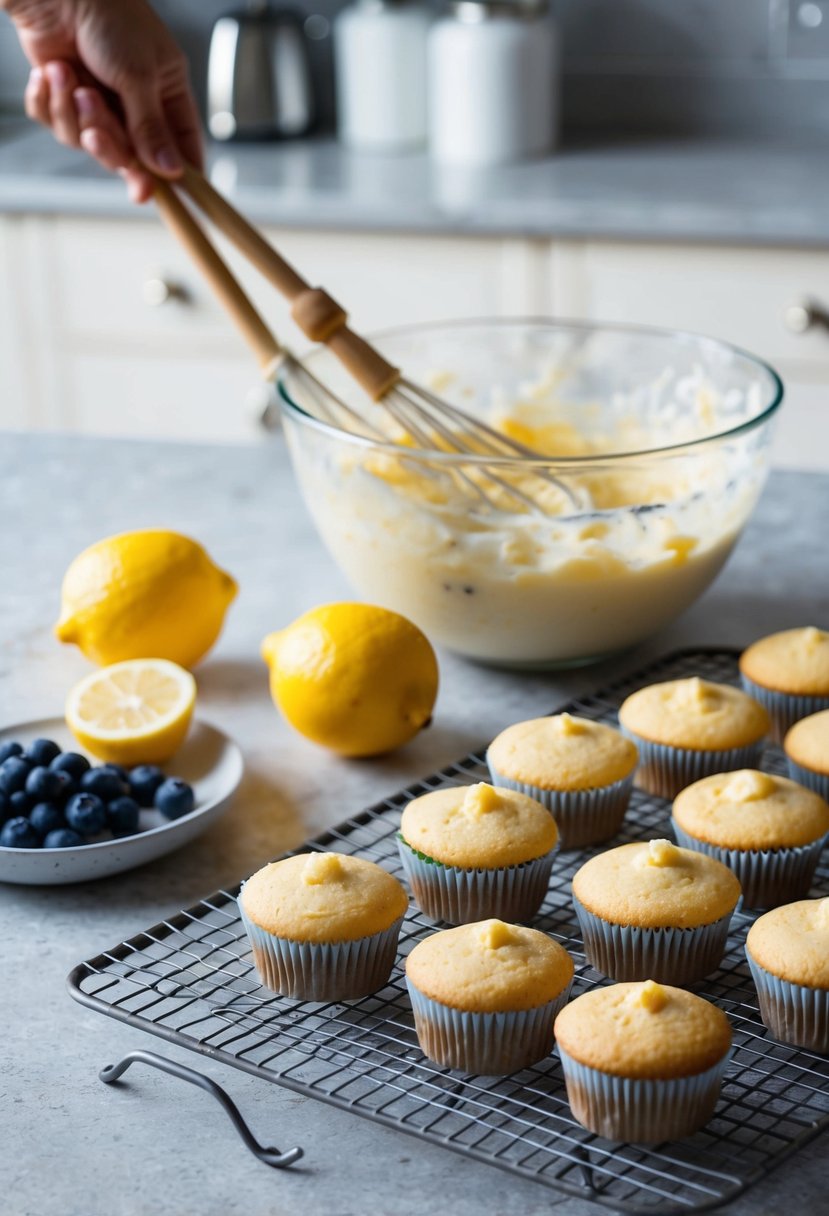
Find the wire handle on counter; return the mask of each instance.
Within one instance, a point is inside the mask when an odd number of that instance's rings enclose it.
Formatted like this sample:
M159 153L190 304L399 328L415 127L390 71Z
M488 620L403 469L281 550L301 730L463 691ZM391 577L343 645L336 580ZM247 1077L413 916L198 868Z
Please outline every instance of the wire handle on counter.
M106 1084L115 1083L134 1062L143 1063L197 1086L209 1093L221 1104L247 1148L263 1163L274 1168L283 1168L293 1165L303 1157L303 1149L298 1146L283 1152L272 1146L266 1147L261 1146L251 1132L235 1104L224 1089L207 1076L175 1061L152 1052L136 1050L126 1055L116 1064L105 1066L99 1073L99 1079Z

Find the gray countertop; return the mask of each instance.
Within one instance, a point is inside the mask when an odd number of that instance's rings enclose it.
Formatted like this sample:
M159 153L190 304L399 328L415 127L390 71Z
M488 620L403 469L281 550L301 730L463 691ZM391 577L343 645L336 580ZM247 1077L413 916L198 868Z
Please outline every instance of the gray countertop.
M568 238L583 237L810 246L829 246L829 161L824 148L793 144L752 144L710 140L648 140L639 138L592 146L567 146L555 157L486 171L436 166L426 155L357 155L328 140L268 145L211 148L212 179L254 220L285 227ZM0 129L0 212L33 212L112 216L135 214L119 179L110 177L81 154L58 146L46 132L10 119Z
M264 1143L305 1145L303 1168L277 1174L256 1162L237 1141L220 1109L202 1092L145 1069L111 1091L96 1080L97 1069L135 1047L158 1048L156 1040L72 1003L63 979L73 965L250 872L280 851L463 754L517 718L530 716L676 647L692 644L743 644L766 631L825 618L829 595L829 563L820 559L829 530L829 476L775 472L744 539L717 584L676 623L636 652L597 667L567 674L517 674L485 669L443 653L441 693L433 726L399 754L371 763L338 760L291 733L272 708L257 645L263 636L316 603L343 597L348 589L323 550L298 499L280 438L256 448L163 445L44 436L2 435L0 439L0 725L60 712L66 688L90 668L80 654L53 639L61 575L72 555L102 535L140 526L165 525L196 535L242 588L217 649L198 671L200 712L240 740L246 754L247 776L233 811L184 852L116 878L72 888L1 887L3 1048L0 1058L5 1196L15 1216L110 1216L298 1212L308 1216L429 1213L594 1216L601 1210L237 1072L163 1044L163 1052L202 1068L228 1087ZM770 1216L781 1211L825 1212L825 1135L728 1208L729 1216Z

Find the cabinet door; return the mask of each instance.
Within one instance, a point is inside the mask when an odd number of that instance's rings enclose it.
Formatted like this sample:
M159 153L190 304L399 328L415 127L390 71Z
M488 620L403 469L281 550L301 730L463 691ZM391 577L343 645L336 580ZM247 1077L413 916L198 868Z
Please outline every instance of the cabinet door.
M230 321L175 242L150 213L132 220L96 221L66 217L41 221L41 260L50 269L50 320L41 338L57 353L52 393L60 425L86 431L210 439L238 439L259 433L253 418L261 404L256 365ZM323 285L351 314L355 326L367 332L405 324L464 316L535 311L543 261L531 242L465 238L274 230L268 235L313 285ZM288 304L223 241L216 242L279 338L302 352L308 340L290 323Z
M13 217L0 217L0 429L20 428L37 422L37 396L35 386L27 375L34 354L26 328L26 308L20 294L21 287L25 282L25 271L21 256L19 236L20 223Z
M558 315L686 329L730 341L770 362L783 377L788 393L776 428L775 463L793 467L829 469L829 445L815 441L829 427L829 398L820 387L829 381L829 331L818 326L799 334L786 327L790 305L809 298L829 303L829 253L783 249L747 249L588 242L572 242L552 245L548 275L555 309Z

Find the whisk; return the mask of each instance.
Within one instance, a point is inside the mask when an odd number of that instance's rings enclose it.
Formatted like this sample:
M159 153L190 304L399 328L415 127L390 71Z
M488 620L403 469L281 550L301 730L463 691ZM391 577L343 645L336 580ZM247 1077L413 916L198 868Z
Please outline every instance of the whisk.
M539 454L413 382L348 325L347 313L324 289L312 287L240 213L194 168L189 165L177 183L209 220L290 303L291 317L310 341L325 344L372 401L380 404L402 433L419 449L472 457L468 464L452 466L452 473L462 486L489 507L503 510L506 502L542 515L552 487L575 509L584 506L569 486L545 470L529 464L518 473L488 466L485 458L518 458L538 461ZM190 252L255 351L266 379L274 379L279 366L289 361L291 368L308 386L318 411L327 420L341 425L344 416L351 431L388 442L390 437L321 383L293 354L280 345L170 184L158 182L155 195L164 219ZM537 485L537 492L528 492L527 482Z

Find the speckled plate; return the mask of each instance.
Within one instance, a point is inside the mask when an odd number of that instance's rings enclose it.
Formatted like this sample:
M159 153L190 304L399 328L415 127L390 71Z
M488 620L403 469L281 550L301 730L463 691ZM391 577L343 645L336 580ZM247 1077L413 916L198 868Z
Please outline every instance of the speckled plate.
M243 763L241 751L234 741L215 727L201 721L194 721L183 746L165 768L166 773L182 778L193 786L197 805L192 812L174 821L165 820L155 809L141 810L140 831L136 835L119 839L107 839L75 848L57 849L19 849L0 847L0 881L28 885L58 885L103 878L137 867L167 854L190 842L229 808L242 777ZM52 738L62 749L81 751L61 716L11 725L0 730L0 742L14 738L24 744L38 737Z

